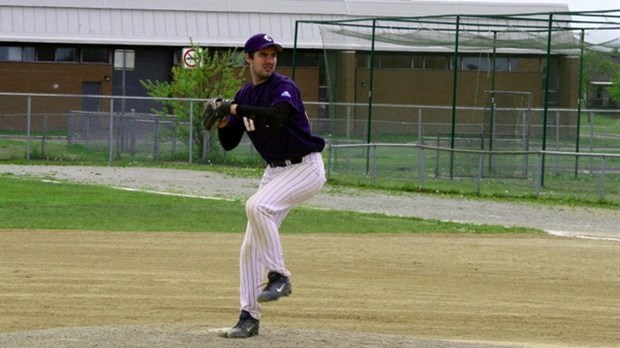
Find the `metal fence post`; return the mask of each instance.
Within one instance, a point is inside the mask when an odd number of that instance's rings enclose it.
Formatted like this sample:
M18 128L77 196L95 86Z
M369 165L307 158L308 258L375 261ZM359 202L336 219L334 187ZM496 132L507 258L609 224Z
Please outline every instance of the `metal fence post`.
M376 156L376 150L377 146L374 144L372 145L371 164L371 176L372 184L374 185L376 184L377 172L376 174L377 169Z
M588 120L590 131L590 137L589 141L590 145L590 152L594 152L594 112L592 111L588 113ZM590 161L590 172L594 172L594 166L593 162L594 160L591 156Z
M328 139L328 144L327 142L328 150L328 155L327 168L326 179L329 179L331 174L332 155L333 150L332 143L331 139Z
M85 138L86 148L90 148L91 134L91 117L90 115L87 115L83 116L85 120L84 122L86 123L85 130ZM80 117L78 114L76 117Z
M541 186L542 182L542 172L543 160L544 156L542 152L538 152L538 160L536 166L536 173L534 181L535 185L535 194L538 199L540 195Z
M418 108L418 141L420 144L424 144L424 138L423 140L424 135L422 119L422 108Z
M418 162L419 172L420 188L423 188L425 183L425 152L424 147L420 146L418 148L419 159Z
M601 172L599 178L599 198L602 202L603 201L605 196L605 179L606 161L606 157L603 155L601 158Z
M522 111L522 150L525 151L529 151L529 132L528 128L526 124L527 120L527 113L526 111ZM527 179L528 173L529 159L529 155L525 154L523 158L523 177Z
M160 128L160 123L159 116L155 115L155 121L154 125L155 129L154 133L153 150L153 159L156 160L159 158L160 138L159 132Z
M46 144L47 124L48 116L49 115L45 114L43 116L43 126L41 138L41 154L40 152L41 158L45 158L45 153L46 151L45 146L46 148Z
M111 99L110 104L109 124L108 149L109 154L108 152L109 157L108 159L109 165L111 165L113 160L113 135L114 135L113 131L114 123L113 119L114 111L114 99Z
M477 181L477 195L480 195L481 191L481 184L483 173L483 163L484 163L483 159L483 155L482 151L479 155Z
M556 110L556 116L555 120L556 132L555 132L556 137L555 141L556 145L556 148L559 152L560 148L560 110Z
M130 136L130 145L129 143L130 149L130 153L132 157L136 155L136 129L137 125L136 120L136 116L132 109L131 117L129 121L130 127L130 132L129 130Z
M26 160L30 162L31 156L31 96L27 96L27 128L26 130L27 134L26 155Z
M346 138L348 143L350 141L351 133L351 129L352 125L351 118L352 113L351 110L351 105L347 105L346 110L347 110L346 113Z
M440 157L440 150L438 149L436 149L435 162L435 178L438 178L440 174L440 167L439 163ZM441 135L437 134L436 147L438 148L441 146L440 141L440 136Z
M188 164L192 164L193 160L192 156L193 152L193 137L192 139L193 131L193 101L190 101L190 111L189 116L188 135L189 133L188 140L188 145L189 153Z

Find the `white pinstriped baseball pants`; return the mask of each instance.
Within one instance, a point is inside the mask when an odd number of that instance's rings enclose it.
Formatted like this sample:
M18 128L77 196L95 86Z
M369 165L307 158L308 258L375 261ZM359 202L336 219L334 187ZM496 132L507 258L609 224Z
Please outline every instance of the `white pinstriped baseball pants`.
M267 167L264 173L257 192L246 202L246 211L248 222L245 236L240 253L240 301L241 309L248 311L255 319L260 319L260 305L257 298L261 291L261 284L266 272L274 271L289 277L291 273L285 268L284 257L279 234L279 227L291 208L307 200L320 191L326 181L323 161L320 153L311 153L303 158L302 162L284 167Z

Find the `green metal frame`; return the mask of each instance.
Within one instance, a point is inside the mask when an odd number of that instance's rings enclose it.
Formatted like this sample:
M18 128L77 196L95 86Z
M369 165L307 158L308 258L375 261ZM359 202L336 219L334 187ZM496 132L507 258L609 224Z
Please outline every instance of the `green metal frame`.
M414 30L412 27L389 25L379 25L381 21L443 25L448 27L438 29L444 32L454 32L454 52L452 85L452 104L451 149L455 147L455 139L457 108L458 61L460 45L460 34L464 32L486 32L493 31L492 47L493 51L492 76L493 90L495 83L495 58L498 47L505 47L506 41L498 42L497 33L499 29L513 28L501 32L532 32L547 33L546 54L545 52L546 66L544 85L542 150L546 151L547 135L547 125L551 60L553 53L552 34L557 31L581 31L581 38L577 46L563 47L559 49L580 49L578 114L577 119L577 133L576 152L579 152L579 136L581 119L583 78L583 62L584 50L586 46L584 37L587 30L620 30L620 22L601 29L602 19L610 18L620 20L620 10L607 10L521 13L497 15L444 15L405 17L379 17L325 21L309 20L297 20L295 27L295 40L293 52L292 78L295 79L296 64L300 25L304 24L366 28L372 28L370 56L370 75L368 99L368 114L367 137L366 141L370 144L372 140L371 133L373 94L374 62L376 35L378 29ZM493 23L467 22L467 20L499 20L507 22L514 21L510 26L501 22ZM544 187L544 154L542 160L541 183ZM451 155L451 165L450 176L452 179L453 160ZM575 170L577 176L578 164L576 159ZM574 16L588 18L576 20ZM495 27L497 30L488 30Z

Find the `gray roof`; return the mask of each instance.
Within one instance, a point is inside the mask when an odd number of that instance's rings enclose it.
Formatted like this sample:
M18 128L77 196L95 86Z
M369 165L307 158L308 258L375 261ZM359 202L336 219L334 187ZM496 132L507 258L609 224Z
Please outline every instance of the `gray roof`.
M249 36L257 32L268 32L286 47L293 47L296 20L334 20L386 16L414 16L458 14L499 14L568 11L568 5L548 3L523 3L516 1L511 3L459 1L373 0L268 0L261 1L229 0L50 0L0 0L0 40L4 42L26 42L49 43L176 46L188 46L191 40L198 45L216 47L240 47ZM301 31L298 42L300 48L319 48L323 45L321 36L317 28Z

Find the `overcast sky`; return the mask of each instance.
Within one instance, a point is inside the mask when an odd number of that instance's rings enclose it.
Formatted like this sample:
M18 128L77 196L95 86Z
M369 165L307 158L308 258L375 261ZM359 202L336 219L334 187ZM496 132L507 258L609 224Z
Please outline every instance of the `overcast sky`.
M570 11L608 10L620 9L620 0L566 0L562 1L556 0L547 0L547 2L558 3L567 3ZM598 43L616 39L620 37L620 30L601 30L599 31L587 31L585 40L593 43ZM618 18L613 21L618 24ZM521 0L525 2L530 0Z
M615 9L620 9L620 0L491 0L497 2L507 2L532 3L530 2L539 3L557 3L568 4L570 12L571 11L604 10ZM452 2L471 1L481 1L479 0L448 0Z
M599 10L620 9L620 0L569 0L565 1L549 1L552 2L568 3L570 11L580 11L595 10Z
M581 11L604 10L616 10L620 9L620 0L489 0L494 2L531 3L553 3L568 4L569 8L569 11ZM588 31L586 34L586 41L597 43L609 41L620 37L620 30L603 30L599 31ZM490 1L488 0L441 0L444 1L458 2L475 1ZM614 23L618 23L618 18L614 19Z

